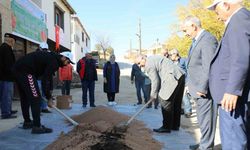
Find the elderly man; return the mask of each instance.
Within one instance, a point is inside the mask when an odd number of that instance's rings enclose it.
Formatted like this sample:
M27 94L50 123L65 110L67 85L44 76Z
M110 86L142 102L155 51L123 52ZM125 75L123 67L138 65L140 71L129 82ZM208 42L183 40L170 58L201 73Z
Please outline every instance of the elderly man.
M9 33L5 33L4 38L4 42L0 47L0 94L1 114L1 118L4 119L8 119L15 118L18 116L12 115L18 111L12 111L11 108L12 103L13 85L13 81L14 79L12 75L11 74L11 68L15 62L15 57L13 51L13 47L15 43L15 36Z
M156 55L157 56L152 56L146 59L147 58L142 58L140 62L140 66L145 66L145 70L148 74L149 77L151 81L151 92L150 96L152 100L157 98L157 95L160 101L162 109L163 120L162 124L163 123L161 127L157 129L152 130L160 133L166 132L164 133L170 133L172 129L173 130L179 130L180 125L180 121L181 103L183 94L185 78L184 73L182 70L169 59L164 56L160 56Z
M222 145L222 149L229 150L245 150L247 146L246 117L247 108L246 105L250 99L250 95L249 91L250 87L250 19L250 13L247 9L243 8L241 4L242 0L215 0L213 4L207 8L215 11L221 21L225 22L226 28L225 32L219 45L211 64L211 69L209 79L209 85L212 97L216 103L220 105L219 109L220 127L220 133Z
M208 82L210 63L214 55L217 45L217 41L215 37L201 27L201 23L199 18L190 16L184 20L183 27L183 31L186 35L188 37L192 39L192 44L189 51L187 63L187 88L191 96L195 101L197 105L197 117L201 133L200 144L190 146L190 149L199 149L204 150L213 149L216 125L216 121L217 109L216 105L214 105L212 99L208 90Z
M179 51L177 49L173 49L169 51L169 58L185 72L185 77L186 77L187 72L186 58L182 58L179 54ZM190 97L186 87L184 90L183 99L182 99L184 110L181 110L184 112L184 116L187 118L190 118L192 114L192 108L190 100ZM187 81L186 78L185 79L185 83Z
M82 103L83 103L82 107L85 108L87 107L88 100L87 98L87 94L89 90L89 97L90 107L96 107L95 102L95 81L99 80L98 79L96 67L96 62L93 58L91 53L86 53L86 56L81 58L78 62L77 65L77 71L79 75L81 80L82 90Z
M143 56L142 55L138 55L140 56L137 56L136 61L132 66L130 80L131 78L131 83L132 85L135 81L135 83L137 98L138 101L137 104L138 105L142 104L142 100L141 91L143 91L144 99L144 100L146 104L145 98L146 92L143 87L144 86L145 76L143 76L143 74L141 70L140 61Z

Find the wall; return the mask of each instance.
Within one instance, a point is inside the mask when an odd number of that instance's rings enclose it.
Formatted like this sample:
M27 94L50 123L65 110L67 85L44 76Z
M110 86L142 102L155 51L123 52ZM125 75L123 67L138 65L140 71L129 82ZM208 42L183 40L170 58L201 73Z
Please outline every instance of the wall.
M71 34L70 31L71 27L70 22L70 12L66 6L60 1L62 0L42 0L42 8L41 8L47 15L47 20L48 34L48 38L54 41L55 41L55 29L54 14L54 10L55 6L54 2L62 9L65 11L64 14L64 26L63 39L62 43L59 43L63 46L69 49L71 48L70 41L71 43L70 34Z
M1 36L3 37L1 38L2 40L1 42L3 42L3 39L4 35L6 32L10 32L10 33L12 32L11 21L11 15L10 4L10 0L0 0L0 11L2 19L2 35L0 35Z
M87 37L86 33L82 27L81 25L76 18L77 17L72 17L71 23L72 25L71 44L71 50L73 54L73 60L76 62L84 56L86 52L90 52L90 41L88 38L88 46L86 46L86 37ZM74 38L76 34L79 38L79 43L75 42ZM84 32L84 41L82 41L82 32ZM82 48L82 52L81 50Z

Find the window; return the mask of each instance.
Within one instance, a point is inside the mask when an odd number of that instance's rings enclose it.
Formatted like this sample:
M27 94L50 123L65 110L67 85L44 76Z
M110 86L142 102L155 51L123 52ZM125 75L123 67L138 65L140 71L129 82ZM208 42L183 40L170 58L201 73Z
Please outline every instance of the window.
M83 53L83 48L81 46L81 53Z
M86 37L86 47L88 47L88 39Z
M82 32L82 42L84 42L84 32Z
M80 39L76 33L74 36L74 40L78 45L80 41Z
M62 9L60 9L55 3L55 25L61 26L59 27L62 28L64 31L64 11L63 13Z

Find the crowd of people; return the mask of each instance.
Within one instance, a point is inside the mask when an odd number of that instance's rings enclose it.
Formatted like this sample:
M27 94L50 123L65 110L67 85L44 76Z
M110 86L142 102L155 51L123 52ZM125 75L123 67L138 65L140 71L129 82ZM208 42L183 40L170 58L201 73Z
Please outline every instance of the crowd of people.
M194 16L188 16L183 22L181 28L184 34L192 40L188 53L188 58L182 58L176 48L169 51L165 51L160 55L155 55L148 57L144 55L139 55L132 67L130 80L135 86L138 106L151 100L153 101L146 107L158 109L160 103L163 120L162 126L152 130L159 133L171 133L172 130L178 131L180 127L180 123L182 108L182 104L185 117L190 118L192 115L192 109L191 100L195 102L197 107L196 111L201 135L200 142L194 145L190 145L190 149L195 150L209 150L214 148L214 143L217 119L218 115L220 123L219 125L221 142L223 150L243 150L250 149L248 142L250 139L250 115L249 111L250 93L250 12L241 5L242 0L214 0L213 4L208 7L208 9L216 12L219 20L224 22L226 27L222 39L218 42L215 36L202 28L202 24L199 18ZM23 126L24 129L31 129L33 134L49 133L53 130L44 126L40 122L40 111L48 112L46 107L51 106L52 79L54 72L59 71L59 78L62 84L62 95L70 95L70 86L72 78L72 54L69 52L56 53L48 51L48 46L43 44L38 50L27 55L16 61L12 50L15 43L15 36L7 32L4 36L4 42L0 47L0 87L1 119L7 119L16 118L16 111L11 108L13 81L17 83L21 100L21 108L24 121ZM82 90L82 107L85 108L88 103L88 94L90 107L96 107L95 102L95 83L98 79L97 76L96 63L91 54L88 53L77 62L77 71L81 80ZM107 95L108 106L116 105L115 96L119 91L120 77L120 68L113 53L104 65L103 72L103 90ZM41 103L43 98L48 100L48 106ZM29 110L31 108L33 120L30 119Z
M192 40L188 55L187 60L180 57L176 48L161 56L156 56L146 57L140 56L132 68L131 79L131 83L135 82L136 91L137 91L138 104L142 104L141 91L143 91L145 100L147 100L146 95L150 93L150 99L157 99L161 105L163 120L161 127L152 131L163 133L161 132L169 133L173 130L178 130L180 125L181 100L183 102L185 115L188 119L192 114L191 99L196 103L197 109L197 118L201 134L200 144L190 145L190 149L195 150L209 150L214 148L214 144L217 116L219 116L219 125L221 142L223 150L243 150L250 149L250 144L248 144L250 139L250 115L249 111L250 95L250 38L250 13L246 8L242 7L242 0L214 0L213 4L207 8L210 10L215 11L218 16L218 20L224 22L226 28L220 42L210 33L202 28L200 19L194 16L188 16L184 21L182 25L182 30L184 34ZM147 92L144 89L143 69L151 81L151 91Z

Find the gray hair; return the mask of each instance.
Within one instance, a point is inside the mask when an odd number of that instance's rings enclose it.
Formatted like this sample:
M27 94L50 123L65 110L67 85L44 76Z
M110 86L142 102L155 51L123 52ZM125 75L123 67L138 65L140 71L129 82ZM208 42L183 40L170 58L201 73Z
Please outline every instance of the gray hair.
M223 0L225 1L232 4L242 4L243 2L243 0Z
M173 55L171 54L177 54L179 57L179 53L178 49L175 48L175 49L170 50L169 54Z
M186 24L190 22L194 24L200 28L201 28L201 22L199 18L197 17L192 16L188 16L188 18L187 16L183 23L186 25Z
M137 64L141 62L142 60L146 59L146 56L141 54L136 57L136 62Z

